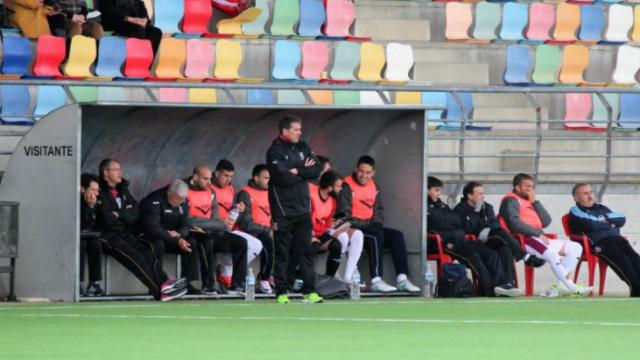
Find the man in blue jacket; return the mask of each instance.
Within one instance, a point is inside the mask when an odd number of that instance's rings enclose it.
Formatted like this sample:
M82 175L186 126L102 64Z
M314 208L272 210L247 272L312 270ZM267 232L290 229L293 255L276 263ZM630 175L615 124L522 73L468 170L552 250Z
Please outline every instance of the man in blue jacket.
M588 238L595 253L607 263L619 277L629 285L631 298L640 296L640 256L634 250L629 243L620 233L620 228L625 225L626 220L623 213L611 211L608 207L601 204L595 203L592 189L587 183L581 183L574 186L572 193L577 204L570 210L569 224L572 234L585 234Z

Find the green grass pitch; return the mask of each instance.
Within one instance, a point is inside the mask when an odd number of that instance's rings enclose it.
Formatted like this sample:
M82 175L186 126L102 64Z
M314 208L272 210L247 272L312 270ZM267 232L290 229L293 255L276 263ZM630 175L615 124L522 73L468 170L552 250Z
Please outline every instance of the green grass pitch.
M146 302L116 302L69 304L14 304L0 303L0 359L346 359L607 359L633 359L637 357L640 338L640 301L627 298L542 299L538 298L503 299L459 299L386 298L355 301L329 301L323 304L305 305L296 300L286 306L264 300L248 303L241 301L177 301L168 303Z

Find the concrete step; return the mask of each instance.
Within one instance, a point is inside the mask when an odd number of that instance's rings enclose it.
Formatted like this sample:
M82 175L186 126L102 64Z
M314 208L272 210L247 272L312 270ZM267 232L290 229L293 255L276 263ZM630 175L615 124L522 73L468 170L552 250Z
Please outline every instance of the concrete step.
M372 37L374 41L386 40L391 41L430 41L430 25L429 21L423 20L410 20L406 19L400 20L392 20L388 19L384 21L384 26L381 27L380 20L357 20L355 24L355 36L361 36Z
M414 70L414 80L417 82L426 82L434 84L456 84L479 85L489 85L489 64L485 63L461 63L439 62L416 62Z
M488 125L493 126L493 129L508 129L513 130L536 129L536 113L535 109L529 108L494 107L493 107L475 107L473 114L473 120L491 120L495 121L490 123L482 122L477 122L477 125ZM548 118L548 113L547 109L542 109L542 119L544 120ZM548 125L543 123L543 129L547 129ZM515 120L521 121L523 122L511 122ZM501 120L505 120L510 122L501 122Z

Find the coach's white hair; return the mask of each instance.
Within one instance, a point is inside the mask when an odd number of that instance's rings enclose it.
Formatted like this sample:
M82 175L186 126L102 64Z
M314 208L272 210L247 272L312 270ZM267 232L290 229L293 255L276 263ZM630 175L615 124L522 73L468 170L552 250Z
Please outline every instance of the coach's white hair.
M173 193L177 195L182 198L186 198L188 191L188 185L183 181L179 179L175 179L169 186L168 191L169 193Z

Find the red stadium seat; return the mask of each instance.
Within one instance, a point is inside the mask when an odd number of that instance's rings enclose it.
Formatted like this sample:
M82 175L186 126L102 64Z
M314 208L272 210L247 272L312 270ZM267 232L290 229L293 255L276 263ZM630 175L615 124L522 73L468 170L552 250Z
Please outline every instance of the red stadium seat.
M43 35L38 38L36 59L33 69L34 76L55 77L63 76L60 70L60 64L64 61L66 55L66 41L64 37L59 37L48 35Z
M154 58L151 42L149 40L132 38L128 38L126 41L127 56L125 62L124 75L129 78L146 78L150 76L149 70Z

